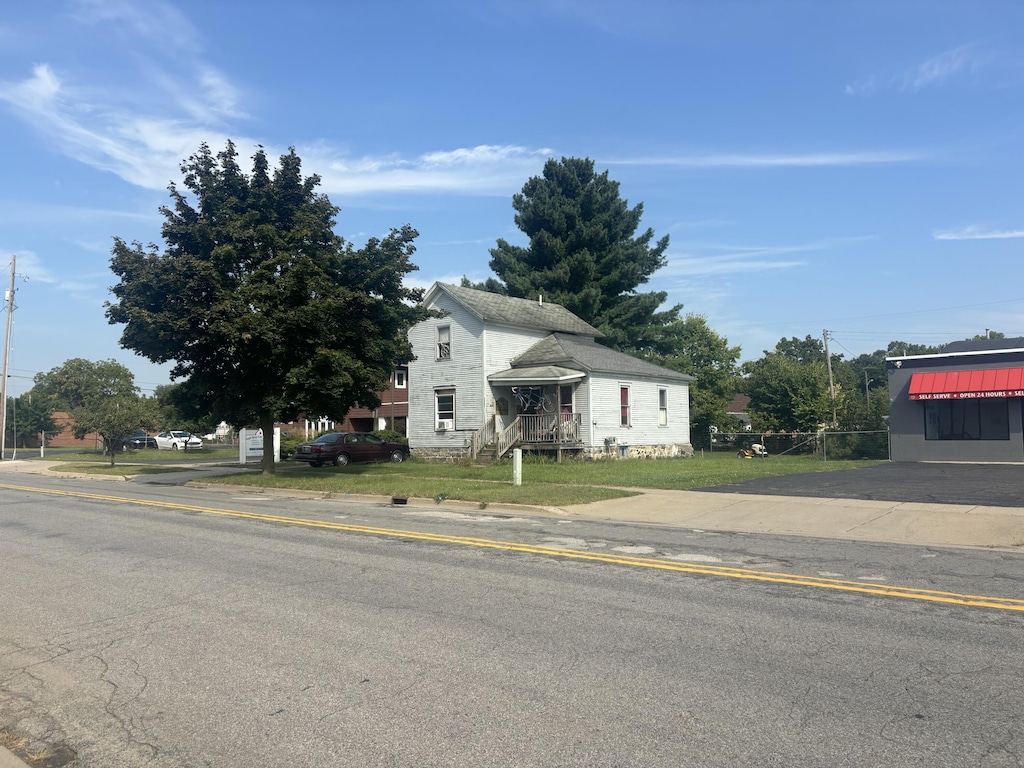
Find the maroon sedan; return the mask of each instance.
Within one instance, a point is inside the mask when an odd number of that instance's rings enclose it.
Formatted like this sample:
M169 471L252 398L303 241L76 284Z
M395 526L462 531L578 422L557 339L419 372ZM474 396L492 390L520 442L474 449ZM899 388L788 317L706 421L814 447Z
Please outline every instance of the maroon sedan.
M309 462L312 467L319 467L331 462L336 466L343 466L357 462L376 462L387 461L399 463L409 457L409 446L399 443L387 442L372 433L325 433L314 441L298 445L293 457L297 461Z

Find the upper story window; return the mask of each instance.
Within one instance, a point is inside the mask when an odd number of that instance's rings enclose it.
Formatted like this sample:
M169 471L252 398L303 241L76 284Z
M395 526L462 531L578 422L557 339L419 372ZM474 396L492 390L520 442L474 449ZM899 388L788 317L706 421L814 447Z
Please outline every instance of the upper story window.
M436 346L437 352L436 356L438 360L445 360L451 358L451 330L449 325L437 326L437 341Z
M398 369L394 371L393 377L394 387L397 389L402 389L407 388L407 371L404 369Z

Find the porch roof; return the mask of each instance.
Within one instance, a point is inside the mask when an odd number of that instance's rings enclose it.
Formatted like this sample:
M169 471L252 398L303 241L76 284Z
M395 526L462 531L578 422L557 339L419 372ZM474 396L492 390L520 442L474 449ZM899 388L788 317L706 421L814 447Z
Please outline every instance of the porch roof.
M573 382L585 378L586 374L580 371L555 365L534 366L508 369L488 376L488 380L491 384L515 386L533 384L557 384Z

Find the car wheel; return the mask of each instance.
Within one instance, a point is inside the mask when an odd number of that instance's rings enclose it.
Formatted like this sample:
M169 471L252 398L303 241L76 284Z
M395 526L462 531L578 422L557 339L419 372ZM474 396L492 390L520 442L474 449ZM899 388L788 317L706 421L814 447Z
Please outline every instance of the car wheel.
M179 450L179 445L175 442L176 443L172 443L171 448L176 451Z
M342 467L349 465L350 460L349 456L345 453L341 453L335 458L334 462L335 466Z
M396 450L391 453L390 459L392 463L401 463L405 460L405 456L403 451L399 450Z

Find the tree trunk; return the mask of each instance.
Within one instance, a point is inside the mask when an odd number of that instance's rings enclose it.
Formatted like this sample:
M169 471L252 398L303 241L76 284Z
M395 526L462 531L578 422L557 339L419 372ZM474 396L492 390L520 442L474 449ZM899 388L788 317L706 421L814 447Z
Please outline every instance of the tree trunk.
M263 437L262 475L271 475L275 474L275 466L277 458L274 454L274 419L272 414L264 412L260 414L260 427Z

